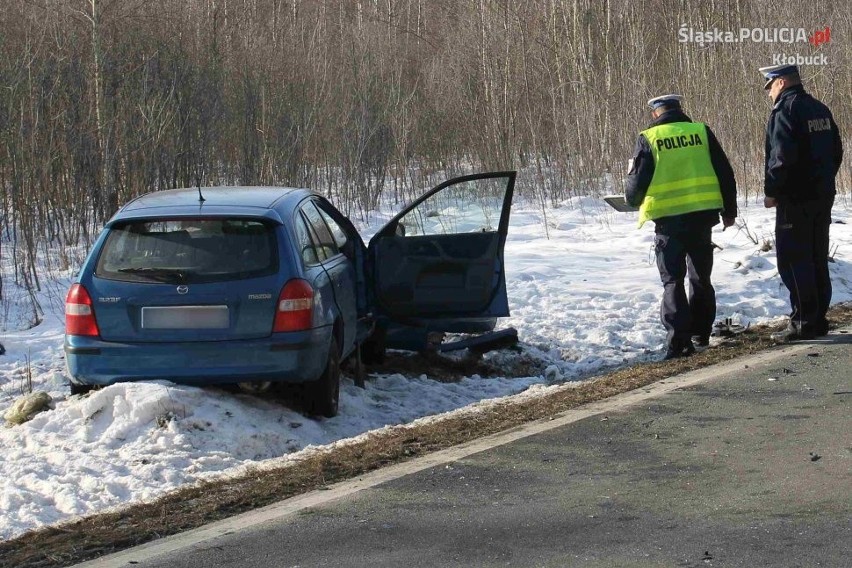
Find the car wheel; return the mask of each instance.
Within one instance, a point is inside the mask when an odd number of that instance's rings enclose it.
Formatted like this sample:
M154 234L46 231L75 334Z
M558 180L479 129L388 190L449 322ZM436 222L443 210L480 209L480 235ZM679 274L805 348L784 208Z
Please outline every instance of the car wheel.
M385 330L376 330L373 334L361 344L359 348L361 352L362 362L367 365L379 365L384 363L386 354L385 339Z
M242 391L249 394L257 395L262 394L270 390L272 383L268 381L255 381L253 382L243 382L237 383L237 387Z
M70 385L70 389L71 395L84 395L89 393L93 389L93 385L87 385L77 384L72 382Z
M329 418L336 416L338 412L340 384L340 355L336 340L332 338L326 367L319 379L311 383L309 389L309 403L311 412L316 415L320 415Z

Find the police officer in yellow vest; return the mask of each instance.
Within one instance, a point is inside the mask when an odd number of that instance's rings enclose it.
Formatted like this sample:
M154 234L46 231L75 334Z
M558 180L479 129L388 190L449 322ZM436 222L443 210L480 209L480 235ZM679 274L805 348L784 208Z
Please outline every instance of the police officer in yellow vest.
M736 182L728 159L712 131L703 123L691 121L681 108L682 96L673 94L656 97L648 101L654 120L638 137L633 157L629 164L625 198L629 204L639 208L639 227L649 220L654 220L656 261L664 288L661 310L661 320L667 331L666 359L688 356L695 352L697 346L708 346L716 310L715 292L711 282L713 258L711 228L719 223L720 212L724 228L733 225L736 215ZM688 276L690 286L689 297L686 292L684 280Z

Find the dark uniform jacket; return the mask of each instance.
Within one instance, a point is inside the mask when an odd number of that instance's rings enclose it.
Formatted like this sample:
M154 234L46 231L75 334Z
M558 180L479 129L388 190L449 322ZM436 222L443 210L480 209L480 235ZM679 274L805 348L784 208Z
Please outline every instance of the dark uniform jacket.
M765 149L765 175L764 192L766 196L793 203L820 199L835 196L835 177L840 167L843 153L839 130L828 108L805 91L801 84L783 90L772 110L767 125Z
M632 165L628 173L625 199L632 206L639 207L644 199L654 174L655 164L650 145L644 135L640 134L636 143ZM707 126L711 162L719 182L723 201L722 215L733 219L737 214L735 177L727 157L710 128ZM719 223L719 210L708 210L654 219L657 233L672 233L688 231L697 227L711 227ZM693 122L681 109L673 109L665 112L650 124L649 128L663 124L678 122Z

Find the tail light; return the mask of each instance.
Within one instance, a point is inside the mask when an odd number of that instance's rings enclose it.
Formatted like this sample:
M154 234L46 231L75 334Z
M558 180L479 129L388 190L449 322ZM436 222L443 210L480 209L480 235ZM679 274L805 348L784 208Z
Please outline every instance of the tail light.
M284 332L305 330L312 328L314 290L309 282L301 279L292 279L286 283L279 294L273 328L273 332Z
M88 336L99 336L99 331L96 320L91 299L87 291L82 285L75 283L70 289L66 297L65 310L65 331L67 335Z

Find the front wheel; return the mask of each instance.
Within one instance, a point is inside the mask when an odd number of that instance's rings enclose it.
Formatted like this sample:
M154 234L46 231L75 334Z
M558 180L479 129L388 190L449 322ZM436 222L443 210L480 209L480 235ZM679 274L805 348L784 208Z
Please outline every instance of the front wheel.
M71 395L85 395L89 393L89 392L93 390L93 385L86 385L78 384L71 382L70 385L70 389Z
M308 391L308 397L309 409L312 414L319 415L329 418L336 416L338 412L340 385L340 355L336 340L332 337L327 363L325 368L319 379L309 384Z
M380 365L385 362L386 348L386 329L382 328L377 328L359 347L362 360L365 365Z

